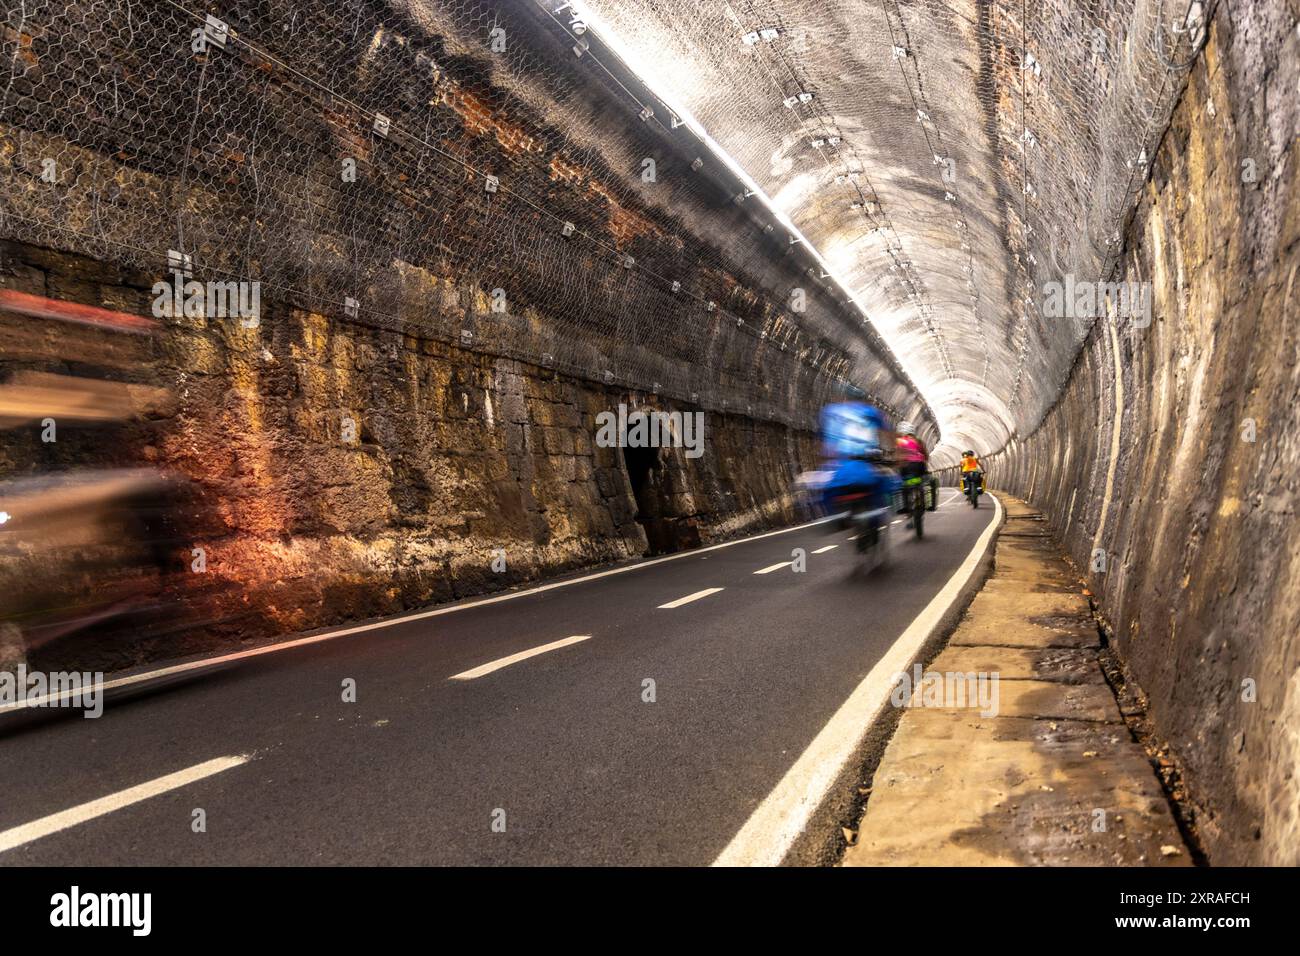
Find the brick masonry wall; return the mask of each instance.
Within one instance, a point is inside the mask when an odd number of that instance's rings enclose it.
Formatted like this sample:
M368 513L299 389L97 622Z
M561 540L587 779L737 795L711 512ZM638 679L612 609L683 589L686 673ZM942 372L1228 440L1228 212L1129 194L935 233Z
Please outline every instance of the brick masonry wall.
M1115 646L1148 699L1150 720L1183 775L1196 826L1212 863L1300 863L1300 545L1296 513L1300 442L1300 344L1295 285L1300 262L1295 140L1300 60L1291 16L1274 5L1218 5L1206 48L1193 68L1128 230L1124 280L1152 283L1154 302L1150 327L1098 322L1060 398L1039 429L988 460L992 486L1008 489L1045 509L1077 566L1091 570L1088 581Z

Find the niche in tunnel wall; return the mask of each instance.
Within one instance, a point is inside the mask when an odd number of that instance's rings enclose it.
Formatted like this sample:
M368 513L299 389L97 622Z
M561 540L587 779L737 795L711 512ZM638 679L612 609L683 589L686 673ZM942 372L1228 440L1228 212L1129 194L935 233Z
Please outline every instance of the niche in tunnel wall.
M702 542L696 516L676 513L674 503L681 498L673 494L674 480L667 463L663 449L650 447L623 447L622 459L637 506L636 520L645 531L650 554L657 555L698 547Z

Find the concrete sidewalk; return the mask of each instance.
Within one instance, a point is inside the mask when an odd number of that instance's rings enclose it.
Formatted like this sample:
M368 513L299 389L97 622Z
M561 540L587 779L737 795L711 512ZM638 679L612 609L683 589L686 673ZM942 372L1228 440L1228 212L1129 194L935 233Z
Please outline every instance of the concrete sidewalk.
M996 545L994 570L942 652L926 669L925 674L989 675L985 687L996 686L996 709L963 700L951 692L941 701L931 680L916 688L875 773L855 844L847 849L842 865L1189 865L1192 861L1153 769L1128 730L1098 661L1100 641L1086 597L1047 531L1040 514L1022 501L999 494L1008 514ZM926 706L921 693L932 691Z

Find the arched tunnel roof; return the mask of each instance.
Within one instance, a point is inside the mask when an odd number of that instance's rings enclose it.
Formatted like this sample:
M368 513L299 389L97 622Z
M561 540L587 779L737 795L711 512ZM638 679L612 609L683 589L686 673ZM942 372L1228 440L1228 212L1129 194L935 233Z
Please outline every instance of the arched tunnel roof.
M988 4L965 0L853 0L736 2L732 0L585 0L573 7L653 87L695 119L812 242L860 302L936 414L942 431L941 463L966 446L989 453L1036 427L1058 394L1093 318L1044 318L1041 305L1048 282L1103 279L1116 259L1122 222L1145 175L1150 141L1161 133L1181 75L1177 44L1194 43L1199 4L1168 9L1149 3Z

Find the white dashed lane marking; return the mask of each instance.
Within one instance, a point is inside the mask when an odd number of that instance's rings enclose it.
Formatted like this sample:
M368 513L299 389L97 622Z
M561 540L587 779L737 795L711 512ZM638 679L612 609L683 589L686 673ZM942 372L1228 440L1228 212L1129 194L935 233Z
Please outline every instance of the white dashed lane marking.
M722 591L725 588L708 588L688 595L671 602L659 605L659 609L673 609Z
M575 635L492 661L469 670L452 676L450 680L469 680L481 677L516 663L544 653L590 639L591 635Z
M753 572L755 574L767 574L777 570L791 566L793 562L791 561L786 561L777 564L771 565Z

